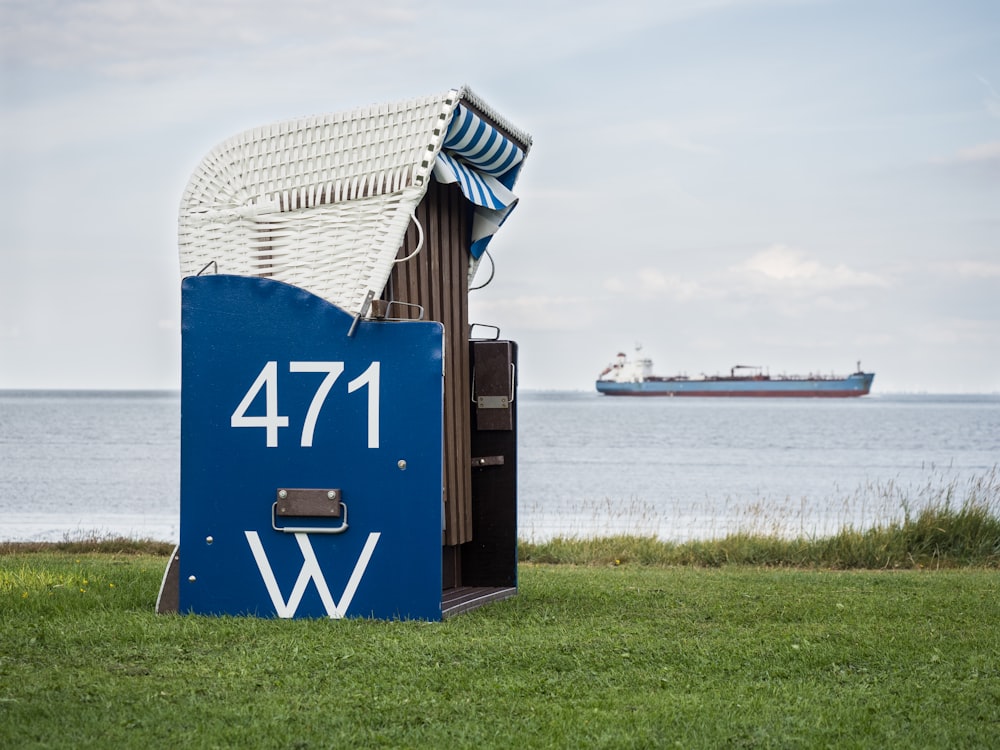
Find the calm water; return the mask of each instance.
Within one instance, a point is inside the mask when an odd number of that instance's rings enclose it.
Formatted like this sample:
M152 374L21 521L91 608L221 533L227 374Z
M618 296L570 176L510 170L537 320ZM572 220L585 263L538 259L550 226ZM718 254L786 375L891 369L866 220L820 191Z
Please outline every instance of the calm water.
M965 495L970 483L1000 484L995 468L1000 458L1000 396L872 396L856 399L630 399L581 394L527 394L520 400L520 533L523 538L543 538L558 534L653 533L665 539L709 538L742 529L793 534L831 534L846 525L865 527L901 516L904 502L912 508L939 501L949 486Z
M559 534L584 536L623 532L656 534L666 539L708 538L739 529L815 534L829 533L846 524L862 527L900 516L906 503L912 509L940 500L949 488L963 499L971 487L998 484L996 465L1000 462L1000 396L874 396L849 400L617 399L586 393L522 393L519 398L519 525L521 537L539 540ZM0 540L51 540L102 533L177 541L179 534L179 398L176 394L0 392Z
M97 532L176 541L179 536L179 396L175 394L66 392L50 393L0 392L0 540L54 540Z

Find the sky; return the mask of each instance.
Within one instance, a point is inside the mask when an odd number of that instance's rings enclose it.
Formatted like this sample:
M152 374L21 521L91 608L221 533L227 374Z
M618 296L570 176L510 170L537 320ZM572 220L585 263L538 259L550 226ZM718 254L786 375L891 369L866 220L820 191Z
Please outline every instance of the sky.
M180 385L180 281L177 253L177 211L187 181L211 147L253 126L435 94L465 84L534 141L515 190L521 201L490 246L497 267L492 283L470 296L471 320L495 325L520 347L520 387L530 389L592 390L595 377L617 353L641 347L659 375L727 372L736 363L766 366L771 374L875 371L874 393L1000 393L1000 3L990 0L647 0L476 3L451 1L235 0L0 0L0 388L177 389Z

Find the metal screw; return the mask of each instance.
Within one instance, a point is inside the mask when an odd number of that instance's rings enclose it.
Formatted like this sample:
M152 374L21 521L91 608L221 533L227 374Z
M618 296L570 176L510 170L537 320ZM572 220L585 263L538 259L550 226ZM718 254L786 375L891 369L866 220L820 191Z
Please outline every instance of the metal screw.
M215 539L210 535L206 537L206 544L211 545Z
M279 498L284 499L287 497L287 491L282 489L283 490L279 490L278 494Z
M398 468L401 470L406 470L407 466L407 462L403 459L400 459L397 463Z
M328 491L327 495L328 499L332 500L336 498L336 492L334 491Z
M194 575L190 575L188 579L190 583L191 582L195 582L196 580L196 576Z

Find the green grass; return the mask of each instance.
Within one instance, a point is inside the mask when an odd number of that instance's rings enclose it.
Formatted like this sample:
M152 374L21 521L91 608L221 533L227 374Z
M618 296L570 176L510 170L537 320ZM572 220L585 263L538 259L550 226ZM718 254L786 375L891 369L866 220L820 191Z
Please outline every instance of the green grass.
M982 568L862 572L793 568L648 566L630 562L589 566L522 564L520 595L441 623L213 618L152 614L165 557L140 553L25 552L8 547L0 557L0 747L262 747L266 748L401 747L507 748L992 747L1000 745L1000 584L997 571Z
M756 529L721 539L675 544L637 536L521 543L520 595L442 623L212 618L152 613L170 544L106 537L68 539L56 544L0 543L0 748L268 747L771 748L990 748L1000 746L1000 486L995 470L965 493L948 486L914 514L903 504L901 519L865 530L846 529L829 538L788 538Z
M521 542L518 557L524 561L586 565L635 562L647 565L687 565L714 566L736 564L775 567L804 567L842 569L914 569L974 566L1000 568L1000 475L995 468L959 489L954 482L927 487L920 511L911 513L905 500L892 498L895 491L891 486L877 490L902 509L901 519L863 529L847 527L830 537L790 537L766 531L766 523L720 539L673 543L648 537L622 536L594 539L558 537L544 542Z

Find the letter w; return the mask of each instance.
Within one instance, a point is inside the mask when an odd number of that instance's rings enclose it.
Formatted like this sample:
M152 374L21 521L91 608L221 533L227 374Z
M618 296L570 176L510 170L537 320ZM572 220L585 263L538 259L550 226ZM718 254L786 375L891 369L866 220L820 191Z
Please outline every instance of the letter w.
M304 559L302 567L287 602L282 595L266 554L256 531L245 531L245 535L261 575L279 618L290 618L294 616L310 580L314 581L325 610L331 619L339 619L344 616L360 583L380 536L379 532L370 532L338 605L333 599L306 533L294 533Z

